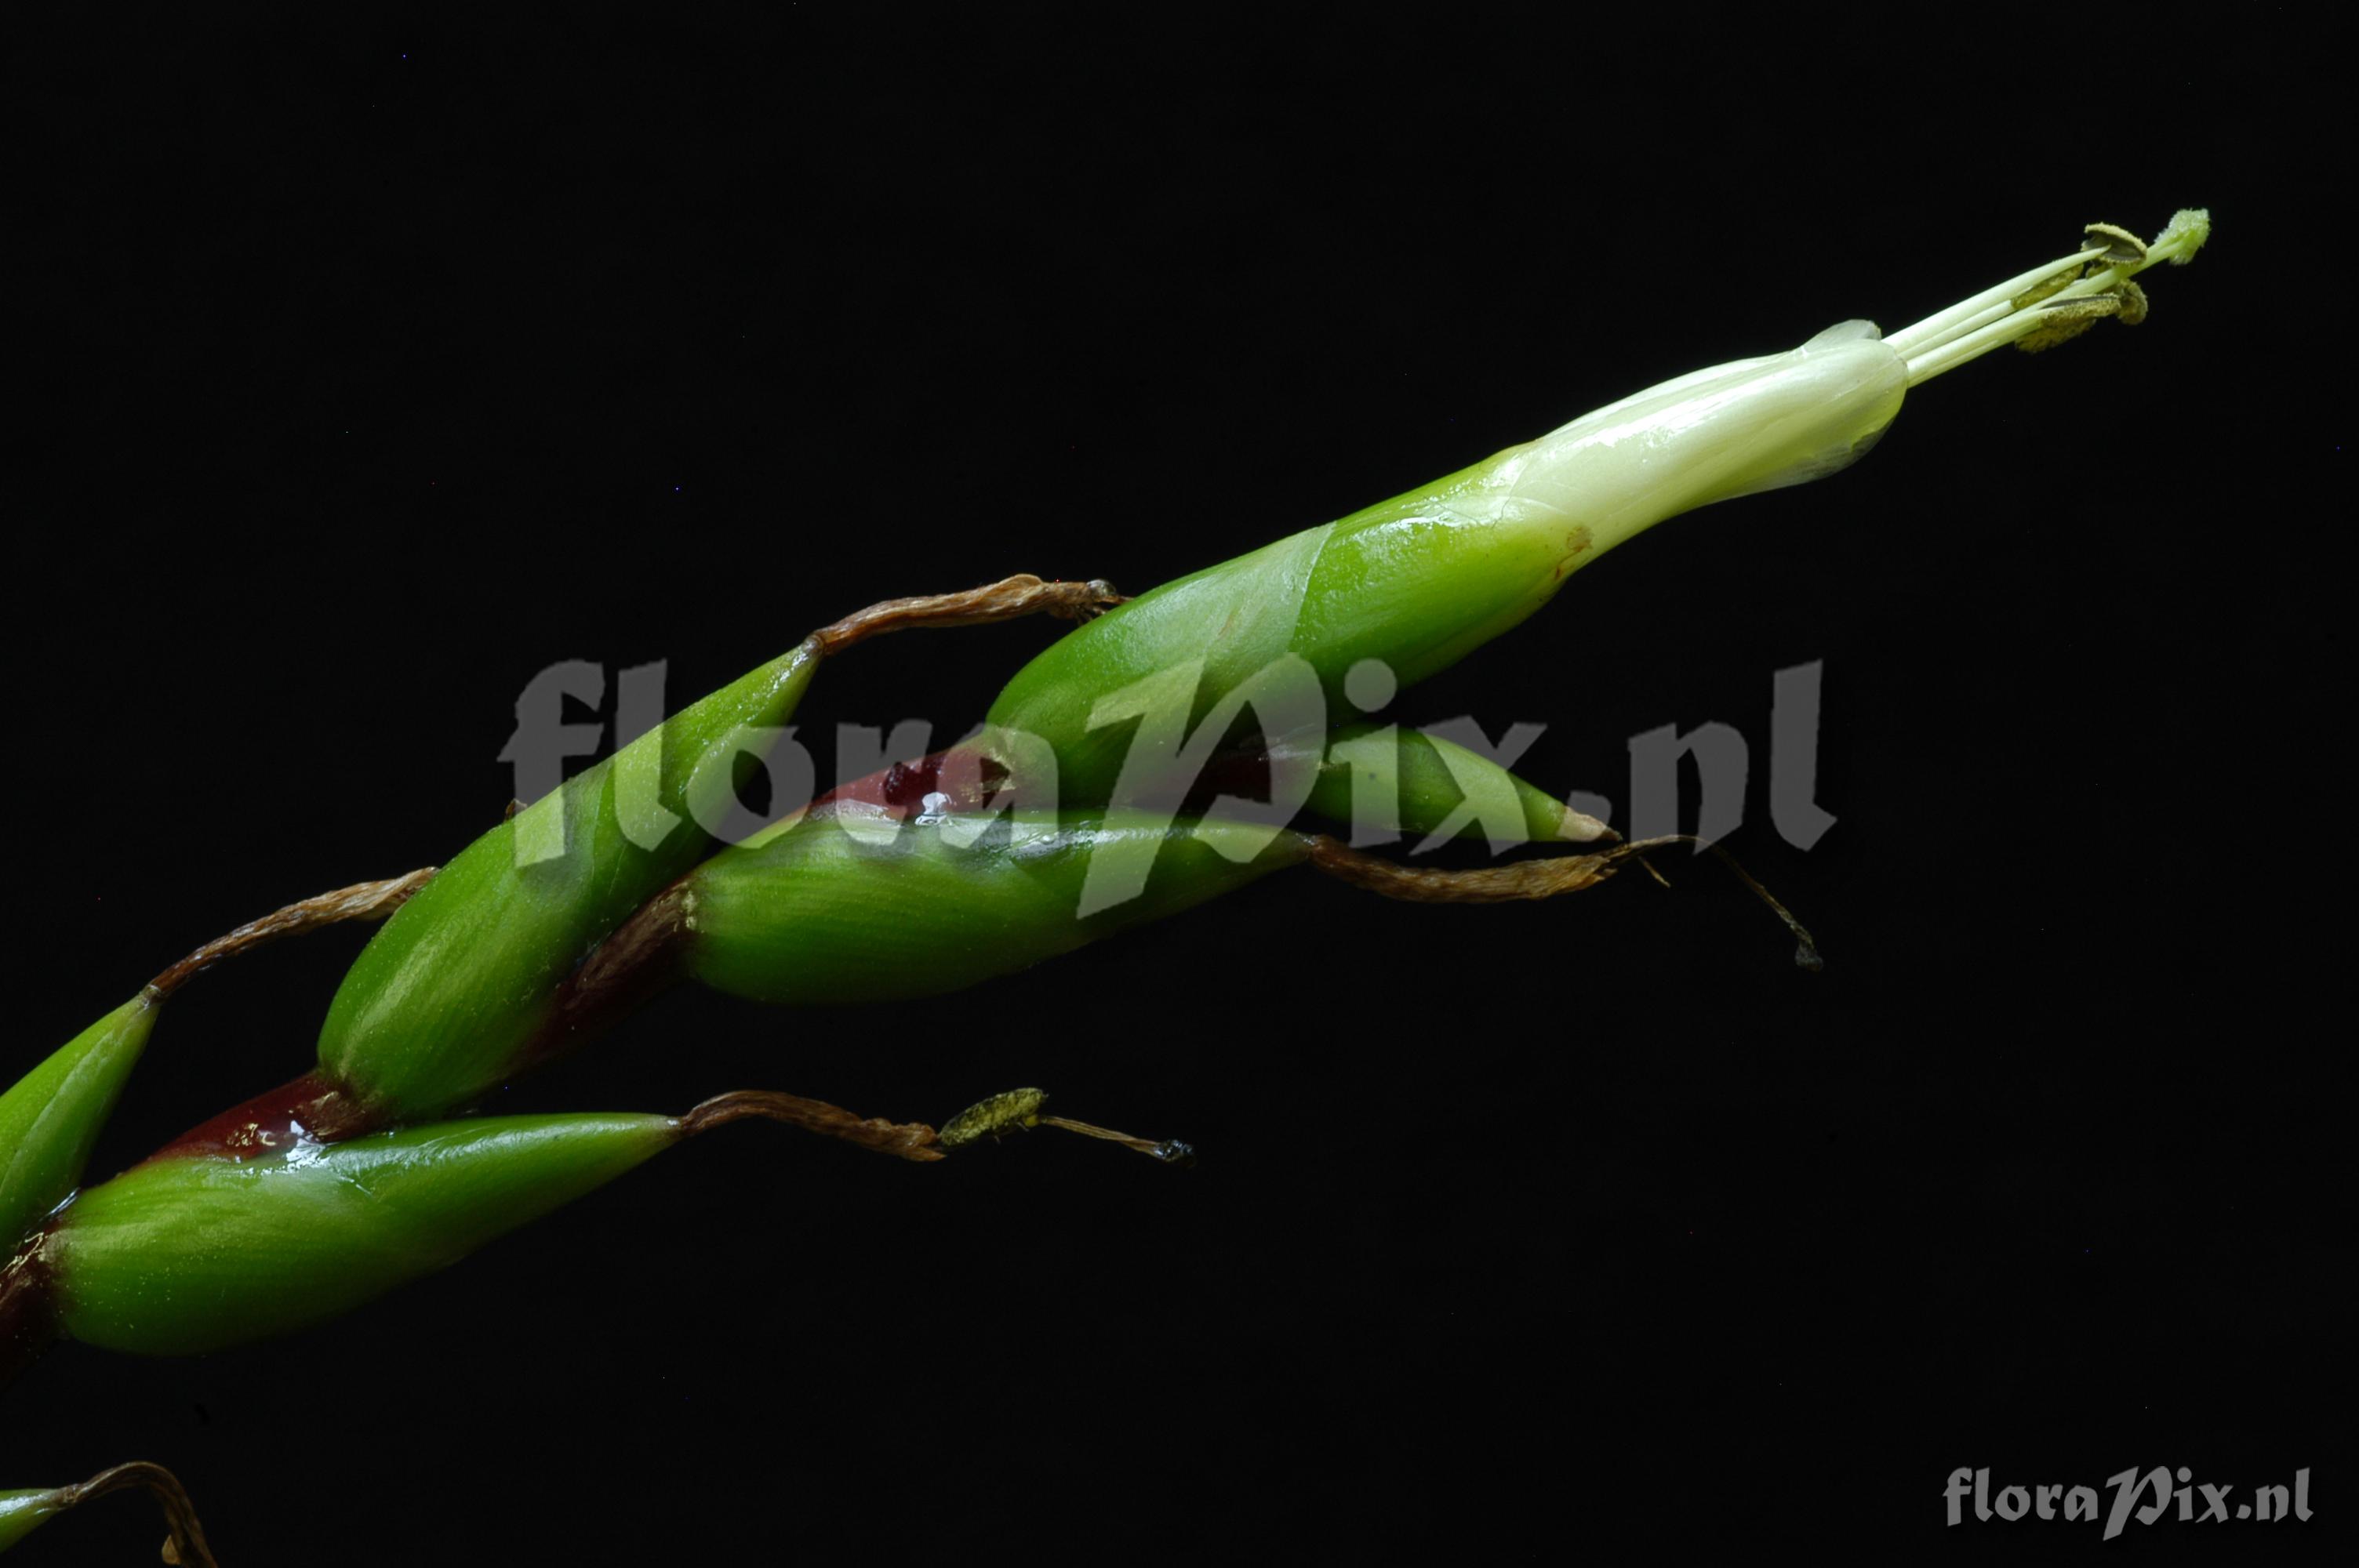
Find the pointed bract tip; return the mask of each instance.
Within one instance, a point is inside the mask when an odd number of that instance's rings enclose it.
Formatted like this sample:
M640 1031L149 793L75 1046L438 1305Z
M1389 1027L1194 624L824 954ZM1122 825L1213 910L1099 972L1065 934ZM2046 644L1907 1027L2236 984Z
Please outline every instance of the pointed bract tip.
M1593 842L1602 838L1618 839L1619 836L1603 821L1567 805L1563 810L1560 829L1560 838L1566 841L1582 843Z

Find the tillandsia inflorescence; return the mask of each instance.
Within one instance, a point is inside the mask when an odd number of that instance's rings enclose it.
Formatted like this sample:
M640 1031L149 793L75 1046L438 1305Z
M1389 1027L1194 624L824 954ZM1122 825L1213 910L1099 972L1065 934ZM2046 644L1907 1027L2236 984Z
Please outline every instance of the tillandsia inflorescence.
M758 1116L918 1162L1035 1125L1061 1127L1184 1164L1187 1148L1044 1115L1039 1090L1010 1090L934 1128L877 1120L780 1092L725 1094L679 1118L627 1114L449 1119L485 1092L581 1044L658 985L684 979L766 1002L883 1002L964 988L1192 906L1294 863L1391 896L1450 902L1543 898L1592 886L1669 839L1631 843L1463 746L1362 717L1534 613L1578 569L1657 521L1704 504L1834 473L1875 442L1911 389L2005 343L2045 349L2107 316L2142 319L2141 270L2190 258L2210 231L2204 212L2181 211L2151 246L2114 225L2091 225L2086 243L1895 334L1847 321L1789 351L1678 376L1425 487L1124 601L1104 585L1013 578L977 590L883 603L824 629L495 827L441 871L326 894L207 946L35 1067L0 1099L0 1226L16 1243L0 1281L0 1379L54 1336L143 1354L195 1353L329 1318L461 1256L708 1128ZM1011 679L970 741L843 787L714 853L714 825L826 656L877 633L1047 612L1082 622ZM204 1123L126 1173L77 1193L85 1161L168 994L208 962L284 930L391 913L330 1006L311 1072ZM139 1480L166 1495L183 1562L205 1550L184 1502L152 1466L127 1466L77 1488L0 1494L0 1549L82 1496ZM1480 829L1495 842L1608 847L1466 871L1412 868L1365 850L1407 833L1436 842ZM1351 842L1291 825L1302 811L1353 828Z

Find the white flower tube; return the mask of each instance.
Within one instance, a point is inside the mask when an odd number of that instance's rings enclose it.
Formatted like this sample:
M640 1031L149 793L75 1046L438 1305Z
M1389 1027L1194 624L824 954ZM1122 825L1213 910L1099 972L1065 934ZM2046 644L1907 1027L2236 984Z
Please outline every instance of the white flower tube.
M2039 265L1887 338L1864 319L1840 323L1786 353L1729 363L1686 374L1582 416L1539 438L1494 458L1481 488L1495 492L1504 514L1536 504L1590 531L1589 555L1601 553L1655 523L1711 503L1813 480L1839 470L1866 453L1897 413L1907 390L2002 345L2046 348L2110 314L2134 323L2145 316L2145 296L2130 279L2158 261L2187 262L2210 234L2207 211L2180 211L2152 248L2111 224L2090 225L2091 245Z
M1872 447L1898 411L1909 383L1907 361L1865 321L1849 321L1821 332L1796 350L1692 373L1604 407L1495 459L1484 481L1506 515L1538 507L1582 525L1589 536L1585 557L1602 553L1659 521L1708 503L1815 479L1844 468Z
M1343 678L1360 661L1379 660L1403 686L1439 671L1522 621L1558 593L1571 572L1655 523L1704 504L1829 475L1864 455L1895 416L1909 389L2009 341L2031 350L2064 340L2106 315L2141 320L2147 303L2133 276L2158 261L2185 262L2209 233L2207 214L2182 211L2153 247L2113 225L2091 225L2089 243L1888 337L1866 321L1842 322L1788 352L1719 365L1667 381L1433 483L1153 589L1061 639L1017 674L989 714L1002 763L1016 772L1012 736L1053 753L1069 803L1109 799L1147 683L1185 705L1190 725L1289 660L1317 676L1328 713L1349 713Z

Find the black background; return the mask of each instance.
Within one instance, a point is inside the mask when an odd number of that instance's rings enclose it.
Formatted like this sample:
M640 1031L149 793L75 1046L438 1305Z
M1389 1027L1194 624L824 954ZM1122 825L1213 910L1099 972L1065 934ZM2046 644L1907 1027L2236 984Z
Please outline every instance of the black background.
M1737 38L1676 14L1618 32L1334 13L1299 35L1249 22L1125 34L1055 16L853 28L792 11L759 30L152 32L36 38L9 63L12 269L13 1058L27 1065L199 940L300 895L445 859L499 816L515 694L554 661L668 662L679 704L866 601L1031 570L1143 588L1407 488L1652 382L1870 314L1892 329L2060 251L2096 218L2153 232L2179 205L2210 203L2219 236L2196 267L2149 276L2154 319L2036 359L2003 354L1919 390L1877 452L1840 478L1682 518L1582 575L1538 619L1401 699L1401 718L1547 721L1527 775L1627 801L1627 737L1719 719L1754 742L1751 819L1731 846L1820 933L1829 968L1805 976L1759 907L1706 866L1538 907L1409 909L1299 874L962 997L874 1011L792 1015L681 993L496 1108L678 1109L728 1087L776 1087L930 1120L995 1087L1041 1083L1069 1113L1199 1144L1191 1173L1049 1136L924 1169L746 1127L701 1141L436 1278L299 1338L175 1363L58 1350L0 1406L0 1484L51 1484L147 1456L190 1483L225 1563L730 1560L1024 1550L1162 1560L1287 1542L1340 1555L1432 1541L1484 1553L1781 1539L1842 1556L2096 1543L2091 1526L1941 1524L1941 1483L1961 1464L2027 1486L2167 1463L2244 1489L2317 1465L2309 1528L2153 1526L2109 1552L2324 1543L2343 1490L2329 1459L2320 1001L2343 916L2327 784L2341 769L2321 546L2340 529L2348 344L2322 94L2294 36L2167 15L1927 41L1860 20ZM173 1005L100 1151L101 1173L303 1066L357 932L322 935L216 971ZM825 669L800 717L818 751L839 721L963 730L1051 628L1020 625L886 640ZM1839 824L1804 854L1767 821L1771 673L1826 662L1819 795ZM120 1502L43 1532L30 1562L146 1561L154 1519Z

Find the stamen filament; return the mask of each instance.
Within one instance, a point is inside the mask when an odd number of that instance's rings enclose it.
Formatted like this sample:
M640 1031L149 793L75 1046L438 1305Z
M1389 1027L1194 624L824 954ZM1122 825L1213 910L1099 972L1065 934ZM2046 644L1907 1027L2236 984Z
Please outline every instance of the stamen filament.
M2117 292L2139 273L2164 261L2183 264L2201 246L2210 232L2207 211L2185 210L2175 215L2159 241L2135 260L2119 259L2029 299L2025 297L2039 284L2091 263L2091 257L2121 254L2116 243L2100 243L2030 270L1886 337L1885 342L1904 357L1912 388L2006 343L2017 341L2055 322L2049 313L2070 302Z
M2011 309L2013 299L2035 285L2102 253L2103 246L2091 246L2023 273L1885 338L1886 343L1906 357L1912 357L1972 330L1990 317L1994 308L2001 315Z

